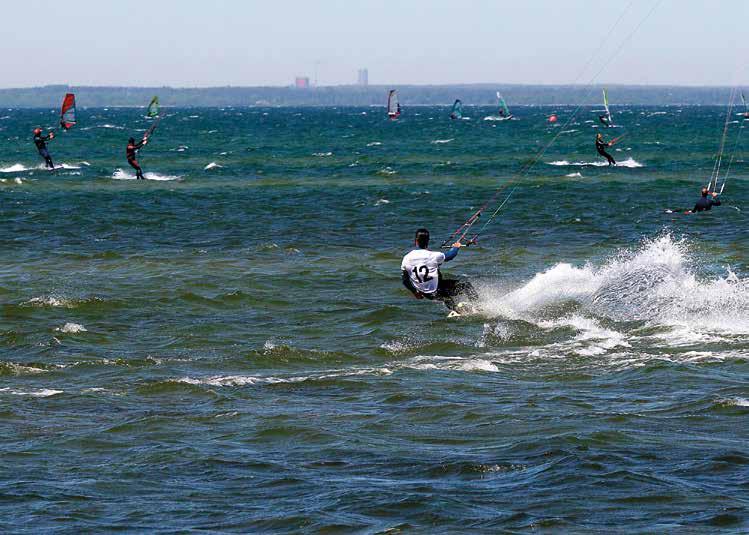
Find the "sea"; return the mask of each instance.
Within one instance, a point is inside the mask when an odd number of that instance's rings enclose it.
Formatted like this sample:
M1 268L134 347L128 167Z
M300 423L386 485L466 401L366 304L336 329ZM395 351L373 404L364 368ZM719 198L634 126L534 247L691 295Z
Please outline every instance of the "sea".
M449 120L449 107L405 106L401 118L388 121L384 108L163 108L163 119L139 157L147 180L136 180L124 157L128 136L139 138L151 124L140 108L87 109L79 102L77 125L48 143L58 171L46 171L31 140L34 126L55 127L58 109L0 109L0 530L4 532L279 533L748 533L749 529L749 171L743 117L720 106L612 107L615 128L602 128L595 107L514 107L515 120L492 122L493 108L465 106L463 120ZM419 227L429 228L435 248L501 188L474 228L484 227L477 241L443 266L443 276L470 280L479 292L475 313L451 318L442 303L414 299L401 283L400 263ZM721 154L722 205L706 213L688 215ZM609 149L620 165L608 167L593 147L596 133L619 141Z

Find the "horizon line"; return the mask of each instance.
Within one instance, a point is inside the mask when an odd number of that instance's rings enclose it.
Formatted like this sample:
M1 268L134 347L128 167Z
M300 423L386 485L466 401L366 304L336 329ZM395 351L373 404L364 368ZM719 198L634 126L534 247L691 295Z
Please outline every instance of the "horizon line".
M183 90L236 89L252 89L259 88L282 89L294 89L300 91L312 91L318 89L343 88L382 88L415 87L422 88L439 87L443 88L456 87L546 87L585 88L605 87L644 88L724 89L742 87L742 84L727 85L656 84L604 83L585 84L557 83L537 83L467 82L469 83L401 84L374 84L360 85L356 83L325 85L313 85L303 88L297 88L293 84L283 85L221 85L199 86L155 85L130 86L126 85L95 85L52 83L43 85L27 86L1 87L0 91L27 90L55 88L127 89L160 89Z

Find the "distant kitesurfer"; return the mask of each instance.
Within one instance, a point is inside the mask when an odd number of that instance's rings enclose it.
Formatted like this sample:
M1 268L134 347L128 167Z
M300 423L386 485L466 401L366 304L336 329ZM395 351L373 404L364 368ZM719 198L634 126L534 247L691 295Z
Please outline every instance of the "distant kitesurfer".
M479 297L470 282L443 278L440 270L440 266L456 257L462 244L458 241L445 253L428 250L430 235L427 229L421 228L416 231L415 238L416 248L404 256L401 267L403 285L418 299L438 300L443 302L449 310L456 311L458 303L454 300L460 296L464 296L471 300L475 300Z
M41 128L38 127L33 130L34 135L33 139L40 156L45 160L46 167L49 169L54 169L54 165L51 157L47 149L46 143L54 138L54 131L45 136Z
M602 156L606 158L609 166L616 165L616 161L614 159L605 149L613 144L613 142L605 142L601 133L598 133L596 136L595 144L597 152Z
M703 187L701 191L701 198L697 202L694 207L691 211L687 211L688 214L693 213L711 210L713 206L720 206L721 202L718 198L719 193L715 192L710 192L707 187Z
M598 116L599 120L600 123L607 127L611 126L607 115L605 114L603 114Z
M147 144L147 139L144 139L137 143L134 138L130 137L128 141L127 149L126 150L127 160L130 166L136 170L136 179L144 179L142 169L139 164L136 158L137 151Z

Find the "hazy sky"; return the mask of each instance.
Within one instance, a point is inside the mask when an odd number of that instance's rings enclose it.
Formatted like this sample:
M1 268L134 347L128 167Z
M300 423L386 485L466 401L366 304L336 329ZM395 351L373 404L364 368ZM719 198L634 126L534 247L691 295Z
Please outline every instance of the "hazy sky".
M587 83L658 0L153 0L144 3L124 0L4 0L3 5L3 37L0 41L1 87L19 87L57 83L76 85L193 86L238 85L289 85L295 75L317 76L320 85L354 83L358 67L368 67L371 84L512 83ZM596 80L603 83L725 85L748 84L746 26L749 20L749 0L662 0L658 8ZM606 41L596 61L587 70L583 69L622 12L632 5Z

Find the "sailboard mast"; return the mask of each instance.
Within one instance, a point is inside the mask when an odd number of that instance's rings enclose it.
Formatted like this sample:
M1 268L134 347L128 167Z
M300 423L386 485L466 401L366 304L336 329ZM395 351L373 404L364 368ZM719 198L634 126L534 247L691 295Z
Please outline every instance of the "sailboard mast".
M60 117L60 126L65 130L72 128L77 123L75 95L72 93L67 93L64 98L62 103Z
M608 94L606 88L603 88L602 93L603 91L603 100L605 111L606 111L607 119L609 126L613 126L613 121L609 106Z
M500 108L499 113L500 117L509 118L512 116L508 107L505 101L500 92L495 92L498 100L498 104Z
M155 120L154 121L144 134L143 139L144 141L148 139L153 133L156 129L160 122L162 117L160 113L160 108L158 96L154 96L150 102L147 113L147 118L151 118Z
M148 106L146 117L150 118L154 118L160 115L160 108L158 96L154 96L151 100Z
M456 99L453 105L450 116L451 119L461 119L462 117L462 103L460 99Z
M390 119L396 119L400 116L401 110L396 90L390 90L388 94L388 101L387 105L388 111L388 115Z

